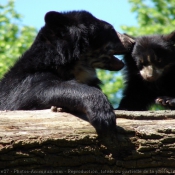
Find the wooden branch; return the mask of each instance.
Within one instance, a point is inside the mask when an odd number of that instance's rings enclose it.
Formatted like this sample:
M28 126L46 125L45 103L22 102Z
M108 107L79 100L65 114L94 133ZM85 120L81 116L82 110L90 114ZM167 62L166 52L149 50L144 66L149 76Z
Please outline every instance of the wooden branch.
M173 174L175 173L175 111L138 112L120 111L115 111L117 118L117 134L108 136L103 138L99 138L96 133L94 128L86 121L75 116L64 112L52 112L49 110L44 110L40 111L0 111L0 174L4 173L8 174L30 174L34 173L43 174L67 174L115 174L119 173L124 174L164 174L168 173Z
M148 119L156 120L159 119L169 119L167 118L175 119L175 111L169 110L152 111L128 111L118 110L116 111L115 112L115 113L118 119L119 118L135 119L141 120Z

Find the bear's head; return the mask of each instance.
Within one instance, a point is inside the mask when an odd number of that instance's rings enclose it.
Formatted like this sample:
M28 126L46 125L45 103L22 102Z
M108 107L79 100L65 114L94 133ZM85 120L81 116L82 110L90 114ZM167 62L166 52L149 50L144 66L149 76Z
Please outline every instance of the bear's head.
M143 79L149 82L154 82L158 80L168 72L172 69L170 68L175 65L174 56L175 58L175 31L174 31L169 34L165 35L158 35L142 36L135 39L136 42L133 49L132 54L134 60L141 76Z
M120 70L124 66L123 62L117 59L114 55L119 54L124 54L130 51L130 50L133 45L133 40L129 37L116 32L112 25L106 22L96 18L88 12L84 11L74 11L70 12L62 13L51 11L46 14L45 17L46 28L50 30L49 42L58 44L59 50L61 49L67 56L66 60L77 60L81 59L83 60L94 68L98 68L110 70Z

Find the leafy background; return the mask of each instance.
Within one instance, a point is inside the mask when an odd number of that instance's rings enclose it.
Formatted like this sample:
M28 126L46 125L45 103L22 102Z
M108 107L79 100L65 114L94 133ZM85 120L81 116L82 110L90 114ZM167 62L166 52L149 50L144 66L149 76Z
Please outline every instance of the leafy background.
M29 26L23 25L22 20L23 16L16 11L15 12L14 3L16 3L12 0L10 0L4 5L0 5L0 78L2 78L4 74L25 51L29 48L35 37L37 33L37 29ZM174 30L175 22L175 1L173 0L128 0L130 4L132 13L136 14L137 26L129 26L125 25L121 26L122 32L134 36L153 34L165 34L170 32ZM103 82L102 88L103 92L107 95L114 107L117 107L119 102L121 98L121 94L123 87L123 81L121 73L112 72L108 71L98 70L97 72L99 77Z

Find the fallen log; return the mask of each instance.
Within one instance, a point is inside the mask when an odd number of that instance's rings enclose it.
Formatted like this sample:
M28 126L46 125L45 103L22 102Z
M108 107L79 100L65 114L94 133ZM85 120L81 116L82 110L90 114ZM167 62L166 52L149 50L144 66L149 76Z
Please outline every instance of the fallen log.
M49 110L42 110L40 111L0 111L0 174L4 173L9 174L67 174L152 174L175 174L175 111L149 111L145 112L115 111L117 118L117 134L103 137L99 137L96 133L94 128L85 120L71 114L63 112L52 112Z

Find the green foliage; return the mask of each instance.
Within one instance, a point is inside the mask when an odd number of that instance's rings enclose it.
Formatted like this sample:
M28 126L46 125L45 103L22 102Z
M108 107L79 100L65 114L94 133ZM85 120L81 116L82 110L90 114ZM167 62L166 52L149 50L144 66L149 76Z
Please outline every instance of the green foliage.
M104 94L106 94L108 98L115 108L116 107L119 102L121 91L121 90L123 87L122 79L121 75L117 74L119 73L107 71L102 70L98 70L97 73L98 77L102 80L102 84L103 83L101 87L102 87L102 90Z
M173 0L129 0L129 3L130 1L132 7L131 11L136 14L136 18L138 22L138 26L122 26L123 31L124 31L130 35L135 36L150 34L164 34L172 32L175 28L174 29L175 23L175 1Z
M15 11L14 8L14 2L15 1L11 0L5 5L0 4L0 54L0 77L2 77L7 70L8 70L10 66L14 64L14 63L21 55L23 53L28 49L31 44L33 40L36 35L36 31L37 30L32 27L22 25L21 20L22 16Z

